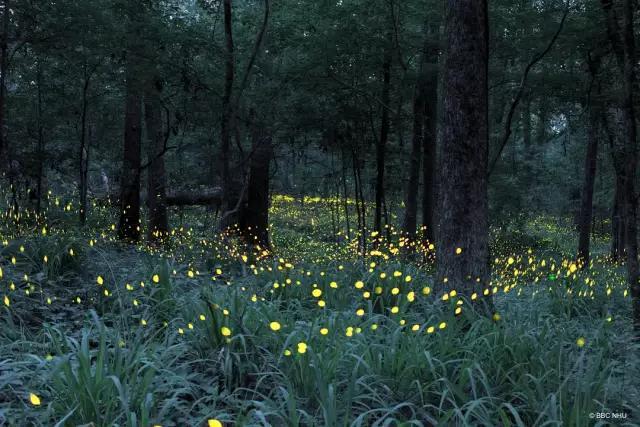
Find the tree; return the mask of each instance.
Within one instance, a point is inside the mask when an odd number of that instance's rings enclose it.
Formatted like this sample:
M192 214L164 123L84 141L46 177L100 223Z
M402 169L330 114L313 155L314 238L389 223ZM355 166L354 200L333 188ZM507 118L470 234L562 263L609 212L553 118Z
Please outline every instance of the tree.
M125 69L126 83L125 108L124 141L122 170L120 180L120 203L121 209L118 230L118 234L121 239L134 242L138 241L140 237L140 182L141 162L142 108L143 89L141 81L140 68L138 61L140 61L140 33L141 19L139 11L132 11L129 17L128 40Z
M403 232L412 240L415 238L417 221L418 190L420 179L420 172L421 158L424 134L423 128L424 126L425 106L424 85L421 65L420 73L416 84L413 101L413 130L411 150L409 161L409 179L407 185L405 199L405 213L402 228Z
M446 35L446 61L444 66L443 87L444 104L442 130L442 144L438 158L439 190L438 228L436 232L437 275L440 288L455 289L460 293L470 296L475 293L479 298L475 301L483 301L483 311L491 310L491 298L482 298L482 290L489 286L490 273L489 260L488 198L487 189L488 133L488 9L486 0L451 0L446 3L445 31Z
M422 141L423 147L423 183L422 206L422 223L424 230L424 238L429 243L435 242L435 223L436 184L437 146L438 106L439 102L438 97L438 60L428 64L430 71L425 70L425 76L426 80L424 90L425 101L423 135ZM438 54L440 50L438 41L434 54Z
M222 167L223 210L230 210L234 204L231 198L232 185L231 180L230 164L231 160L230 158L231 138L235 123L232 97L235 72L235 66L234 47L232 23L232 0L223 0L224 15L225 53L225 68L224 91L222 98L221 144L220 147L220 155Z
M2 21L2 37L0 40L0 168L4 169L8 166L7 157L8 152L5 127L6 101L6 80L8 69L8 46L9 34L10 14L9 10L10 2L9 0L4 0L3 4Z
M158 79L152 79L147 85L146 92L144 96L145 121L147 129L147 136L149 140L148 151L147 191L148 223L148 237L151 242L161 241L168 231L168 220L166 196L166 178L164 157L168 135L163 130L160 94L163 83Z
M633 318L635 331L640 334L640 274L638 260L637 221L637 200L635 188L635 181L637 170L637 133L634 108L636 55L633 22L633 6L631 0L622 0L617 4L621 7L616 8L613 0L600 0L605 15L608 37L622 75L622 88L619 99L622 115L622 145L617 163L616 173L620 179L622 195L623 226L625 233L625 245L627 272L627 281L630 288L633 301Z
M588 268L590 263L590 241L593 206L593 197L597 163L598 143L600 135L600 120L602 116L602 112L600 104L600 84L598 79L599 59L591 60L590 58L589 63L590 74L592 75L592 82L589 92L589 116L587 149L585 159L584 175L579 222L579 233L578 260L581 265Z
M385 176L385 164L386 148L389 136L389 129L390 125L389 120L390 85L392 60L391 46L387 46L384 56L383 65L383 81L381 101L382 103L382 115L381 120L380 135L376 143L376 178L375 201L375 207L374 228L379 234L382 229L382 213L384 200Z
M409 169L409 179L407 185L405 199L405 214L402 227L403 232L411 239L415 238L417 222L418 201L421 159L424 145L424 159L427 164L432 160L432 156L426 157L429 150L426 145L426 138L430 137L425 126L429 126L427 102L433 102L429 97L435 95L428 92L428 88L433 86L429 80L433 77L428 74L427 61L429 41L428 33L428 25L425 25L425 39L420 58L420 62L413 97L413 130ZM426 163L424 168L425 188L424 196L426 196L426 190L429 185L429 178ZM429 140L429 145L433 142Z
M246 242L250 244L257 245L262 249L270 249L269 230L269 167L273 152L271 137L263 135L255 135L255 141L250 160L250 164L246 205L242 210L240 217L240 228Z

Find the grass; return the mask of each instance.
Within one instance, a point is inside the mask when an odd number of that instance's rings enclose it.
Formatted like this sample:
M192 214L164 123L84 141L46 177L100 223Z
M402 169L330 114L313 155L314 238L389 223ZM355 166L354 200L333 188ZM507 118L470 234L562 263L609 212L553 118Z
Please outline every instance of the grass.
M428 426L432 425L509 426L589 426L599 423L588 415L597 412L627 413L619 425L638 425L640 346L631 337L630 302L621 267L598 255L591 270L576 269L569 255L571 230L560 221L540 217L530 221L516 234L506 226L493 232L493 289L497 315L494 319L476 318L456 291L433 285L431 256L406 256L401 240L395 235L375 252L362 258L350 242L330 236L331 220L324 199L293 200L276 196L272 210L274 254L252 253L232 238L217 237L196 226L198 213L186 213L183 227L176 227L164 251L142 246L133 249L116 243L111 210L95 207L89 227L78 229L66 202L50 206L46 217L25 217L19 222L5 221L2 233L0 303L0 425L199 426L220 421L223 425L332 426ZM594 254L605 254L605 239L596 239ZM36 406L30 398L33 392L40 401Z

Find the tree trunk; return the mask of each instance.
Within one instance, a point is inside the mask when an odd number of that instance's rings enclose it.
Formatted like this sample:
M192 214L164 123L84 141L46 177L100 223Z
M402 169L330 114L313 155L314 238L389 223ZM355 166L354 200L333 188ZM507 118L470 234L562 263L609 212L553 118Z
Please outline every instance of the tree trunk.
M250 244L257 245L263 249L269 249L270 245L268 229L269 225L269 168L271 159L273 155L273 149L270 137L261 137L257 139L250 162L249 179L247 194L247 205L242 211L240 223L242 232L245 239Z
M357 155L357 150L352 145L351 149L355 191L356 203L356 207L358 214L358 248L360 254L366 254L366 207L362 187L363 187L359 159Z
M541 148L547 141L547 122L548 110L547 99L541 98L539 102L536 135L536 144Z
M134 66L135 60L132 53L128 51L126 66L126 91L124 144L122 169L120 187L120 199L121 207L118 234L121 239L134 242L140 241L140 180L141 158L141 132L142 96L137 67Z
M2 38L0 41L0 170L9 170L8 156L7 133L5 128L6 98L6 79L8 68L8 48L9 26L10 14L9 12L10 0L4 0L3 5L3 27Z
M403 233L412 240L415 240L417 221L417 209L420 174L421 156L424 134L423 130L425 115L425 91L424 87L425 83L424 68L422 63L420 69L414 92L413 107L413 130L411 152L410 156L409 179L407 186L405 200L405 214L402 227Z
M491 296L483 296L483 290L489 288L490 272L488 241L488 196L487 192L488 148L488 21L487 0L461 0L446 3L446 37L447 55L444 74L444 101L442 143L439 159L439 226L436 232L437 267L439 290L446 292L455 289L461 294L468 295L476 294L482 312L488 313L493 309Z
M617 162L616 172L621 182L622 200L621 207L623 211L622 219L625 235L625 245L627 272L627 281L631 292L633 304L633 322L636 333L640 335L640 292L638 255L636 206L635 181L637 166L636 137L637 132L635 120L634 101L636 56L633 23L633 6L631 0L620 0L620 11L615 8L613 0L601 0L606 19L608 35L619 67L623 76L623 87L621 92L623 143L621 161Z
M636 334L640 335L640 293L637 230L637 199L635 191L635 180L637 172L637 132L634 107L635 75L636 58L633 19L633 6L631 0L623 0L623 21L622 34L624 50L624 97L625 121L625 165L624 169L625 213L625 224L626 238L625 247L627 255L627 280L631 291L633 302L633 321Z
M590 241L593 206L593 197L597 163L598 143L600 127L599 125L600 121L601 113L596 101L592 99L590 107L588 134L588 143L585 161L584 176L579 223L579 234L578 257L579 264L589 269L590 259Z
M83 85L82 94L81 127L80 143L79 162L79 182L80 204L79 218L81 225L85 225L88 206L87 200L88 184L88 168L89 162L88 158L87 135L87 128L88 93L90 82L90 77L87 72L87 67L85 63L84 72L84 76L85 80Z
M342 175L343 204L345 214L346 230L346 237L348 242L352 241L351 240L351 229L349 208L348 203L349 203L348 199L347 176L347 169L344 146L343 144L340 144L341 149Z
M225 41L226 46L224 91L222 99L222 104L223 114L221 126L221 139L220 156L222 164L223 211L232 209L231 193L230 158L231 136L233 132L234 114L232 102L232 93L234 81L234 47L232 27L232 0L223 0Z
M435 242L435 231L436 225L434 216L436 199L436 179L435 181L437 143L438 79L437 67L433 75L426 87L425 97L426 101L424 114L423 161L423 193L422 208L424 235L425 240L429 243Z
M152 242L159 242L168 232L168 225L166 195L166 180L164 154L166 141L162 126L162 117L159 91L155 84L151 84L147 89L144 102L146 127L149 140L148 156L149 168L147 172L148 182L147 206L148 210L148 239Z
M584 268L590 268L590 236L594 225L593 214L593 196L597 166L598 144L601 130L600 123L603 112L600 99L601 93L601 87L598 75L600 64L600 58L593 59L589 57L588 66L592 78L589 90L589 119L587 139L587 150L585 160L584 179L581 200L581 208L578 221L579 231L578 256L577 255L578 263Z
M37 156L38 167L36 189L36 211L39 215L41 209L42 192L43 188L45 146L44 135L43 112L42 74L42 66L39 58L37 61L37 78L36 76L37 84L37 111L38 133Z
M382 230L382 215L384 195L385 154L389 131L389 115L390 87L391 65L392 58L389 46L385 53L383 65L382 112L380 136L377 142L376 149L376 163L377 167L376 182L375 207L374 228L379 234Z

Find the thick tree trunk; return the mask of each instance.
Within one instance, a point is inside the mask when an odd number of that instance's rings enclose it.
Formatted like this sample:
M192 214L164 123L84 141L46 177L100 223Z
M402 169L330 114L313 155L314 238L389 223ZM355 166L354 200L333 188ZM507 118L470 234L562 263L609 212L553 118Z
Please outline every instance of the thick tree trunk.
M269 168L271 159L273 155L272 143L270 137L260 137L256 142L250 162L249 179L247 193L247 202L246 207L242 211L240 223L242 232L245 239L248 243L260 246L263 249L269 249L270 245L268 227L269 229Z
M376 182L375 207L374 228L379 234L382 230L382 219L384 195L385 155L389 132L389 112L390 90L391 64L392 58L390 48L386 49L383 65L382 112L380 136L377 142L376 149L376 163L377 167Z
M460 0L446 2L446 38L447 54L444 76L444 101L442 143L439 159L439 226L436 232L437 267L439 290L446 292L454 289L467 296L475 294L483 312L488 313L493 309L491 295L483 296L483 290L489 288L490 275L488 239L488 196L487 192L488 138L488 13L486 0Z
M149 141L148 157L149 167L147 172L148 184L147 206L148 210L148 240L154 242L161 241L168 231L168 223L166 197L166 180L164 156L165 146L165 136L162 127L162 118L159 91L154 83L147 88L145 96L145 119Z
M589 268L590 260L590 241L593 206L593 197L597 162L598 144L601 112L596 101L592 99L590 107L588 134L588 143L585 161L584 175L579 222L579 233L578 260L580 264L586 268Z
M121 239L134 242L140 241L140 181L141 159L141 132L142 98L141 86L137 74L138 70L134 66L135 57L128 51L126 67L126 88L125 121L123 161L120 185L120 201L121 207L118 234Z

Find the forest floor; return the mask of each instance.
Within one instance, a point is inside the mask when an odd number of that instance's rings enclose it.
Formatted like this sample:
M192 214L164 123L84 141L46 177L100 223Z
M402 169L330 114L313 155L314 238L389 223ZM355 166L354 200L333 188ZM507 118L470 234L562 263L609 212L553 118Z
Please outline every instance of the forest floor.
M487 291L495 297L496 312L492 319L476 317L454 289L443 289L433 284L432 250L423 246L410 256L396 233L362 258L348 237L331 232L345 219L330 214L332 201L318 198L294 199L276 195L271 209L273 253L250 252L235 239L213 237L203 212L185 212L164 249L124 246L115 240L114 210L93 207L90 224L80 230L71 204L52 198L46 218L23 214L19 221L4 221L0 259L0 426L60 425L127 426L267 426L428 426L433 425L540 426L640 425L640 346L632 338L630 297L624 278L624 268L605 257L606 239L595 236L593 268L581 271L572 261L574 230L560 219L538 218L492 229L493 286ZM598 421L604 412L620 418Z

